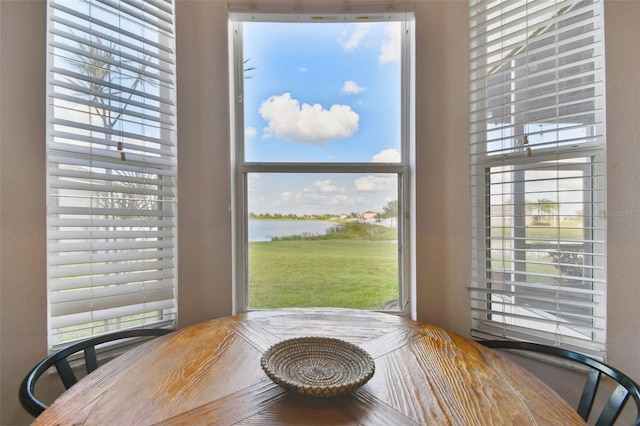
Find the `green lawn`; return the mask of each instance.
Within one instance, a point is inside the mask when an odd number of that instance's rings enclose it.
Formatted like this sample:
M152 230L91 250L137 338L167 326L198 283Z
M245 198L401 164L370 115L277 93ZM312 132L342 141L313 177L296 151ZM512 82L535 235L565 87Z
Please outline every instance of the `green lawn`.
M554 263L550 255L538 257L528 253L527 258L528 262L526 266L527 278L527 282L538 283L546 283L555 284L558 280L557 276L559 272ZM562 241L567 242L573 240L579 241L584 238L584 232L582 228L566 226L561 227L545 226L528 226L526 229L526 237L532 239L527 241L528 244L536 243L535 239L548 239L553 240L559 237ZM496 269L511 268L510 263L494 258L492 261L492 268ZM504 231L510 228L492 228L492 237L501 236ZM554 251L553 247L550 247L549 252Z
M380 234L370 239L326 239L312 240L298 239L249 243L249 308L306 307L316 306L333 307L343 307L361 309L382 309L385 304L398 298L398 248L396 240L380 239Z
M255 242L249 244L249 309L288 307L344 307L360 309L381 309L398 298L398 257L397 230L368 225L346 225L337 233L319 237L289 237L269 242ZM562 239L568 240L582 237L582 228L535 227L527 227L527 238L554 238L560 233ZM529 272L556 275L558 271L548 258L541 258L528 265ZM554 282L555 278L549 277L531 276L527 279L539 282ZM497 268L501 262L496 259L493 266Z
M564 227L546 226L526 226L526 236L530 238L557 238L559 235L563 240L580 239L584 238L584 231L581 227L562 226ZM505 235L510 235L511 231L510 227L493 226L491 229L491 235L494 237L499 237Z

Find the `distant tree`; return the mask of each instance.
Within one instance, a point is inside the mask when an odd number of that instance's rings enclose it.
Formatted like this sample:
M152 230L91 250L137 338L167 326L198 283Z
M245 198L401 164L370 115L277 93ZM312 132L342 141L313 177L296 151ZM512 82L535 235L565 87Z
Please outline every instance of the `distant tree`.
M250 58L249 58L243 61L243 63L244 69L243 67L244 78L247 79L251 79L252 77L253 76L246 73L248 73L255 70L257 68L252 66L247 66L248 62L252 59Z
M391 219L396 218L397 220L398 214L398 201L396 200L392 200L394 201L389 201L383 208L383 212L380 216L385 219ZM393 219L392 221L392 226L393 224Z
M389 201L383 208L383 212L381 216L384 218L390 218L397 217L398 215L398 202L399 201L395 200L393 201Z
M67 63L77 71L78 77L66 77L68 82L84 89L77 91L78 95L84 95L89 102L87 107L94 118L99 118L103 129L112 130L118 126L127 110L136 91L146 92L148 88L157 86L153 79L147 76L148 57L141 58L136 62L117 57L113 52L119 47L113 43L107 43L96 37L89 43L77 43L80 52L67 59ZM154 195L143 195L140 189L155 186L146 182L157 179L157 175L115 169L112 173L123 177L110 183L113 189L99 193L100 197L96 200L99 206L126 211L147 210L155 208L158 201ZM122 160L126 159L122 141L115 143L113 132L105 131L102 136L110 148L120 151ZM118 64L123 64L130 68L134 68L136 72L126 74L122 73ZM144 214L130 216L140 220L154 219Z
M126 61L116 57L112 52L118 48L114 43L105 44L97 36L90 44L78 43L78 46L82 53L75 54L67 62L77 69L78 73L88 78L79 78L67 77L68 81L75 85L85 88L86 97L91 101L91 108L96 116L101 120L104 128L113 129L121 118L128 108L136 90L145 84L155 86L155 82L146 75L147 63L149 58L145 57L138 62ZM119 71L118 62L137 68L135 74L127 77ZM111 133L107 133L103 136L108 140L112 139ZM129 91L119 89L125 85Z
M536 213L533 217L534 222L542 222L545 216L548 216L554 213L558 208L558 203L548 199L539 199L535 202L531 203L527 203L526 209L530 214L534 212Z

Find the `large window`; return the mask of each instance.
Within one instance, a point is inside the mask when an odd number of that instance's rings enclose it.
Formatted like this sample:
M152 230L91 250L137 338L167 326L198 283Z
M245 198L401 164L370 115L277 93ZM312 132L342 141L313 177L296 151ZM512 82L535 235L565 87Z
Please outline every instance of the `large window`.
M236 283L236 310L288 307L321 306L404 312L408 304L408 274L409 150L408 120L410 95L409 81L411 22L403 17L372 15L358 23L355 16L296 16L295 21L267 15L238 16L231 23L234 39L236 137L235 141Z
M134 326L156 327L172 325L175 319L176 247L176 164L174 46L174 12L172 1L139 0L123 2L99 0L49 0L48 100L47 180L49 343L52 348L77 339Z
M471 43L471 143L473 223L472 284L471 289L473 334L478 337L502 337L536 341L603 356L605 347L606 285L604 122L604 102L602 4L597 0L549 2L472 0L470 9Z

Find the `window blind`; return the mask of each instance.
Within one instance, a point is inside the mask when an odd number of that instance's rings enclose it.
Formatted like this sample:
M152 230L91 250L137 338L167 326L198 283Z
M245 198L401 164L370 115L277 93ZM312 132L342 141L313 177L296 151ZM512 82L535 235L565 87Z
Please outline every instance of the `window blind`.
M47 191L49 341L51 349L73 340L129 327L165 327L174 324L176 312L176 166L174 6L170 0L50 0L48 4L48 124L47 147L48 174Z
M604 91L602 5L599 0L569 1L504 1L470 0L471 145L472 225L472 272L471 287L472 335L481 338L508 338L541 342L604 357L606 312L606 227L604 142Z

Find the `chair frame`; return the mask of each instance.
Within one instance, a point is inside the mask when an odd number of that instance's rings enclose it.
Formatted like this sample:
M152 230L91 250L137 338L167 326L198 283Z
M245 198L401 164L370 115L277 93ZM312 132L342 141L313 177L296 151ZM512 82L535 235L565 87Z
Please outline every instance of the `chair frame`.
M478 342L487 347L494 349L508 349L534 352L574 361L588 367L589 371L576 412L586 421L588 421L598 389L602 374L611 378L619 384L611 395L595 424L601 426L614 424L630 397L635 401L637 413L633 426L640 426L640 386L629 377L620 371L604 363L583 354L557 347L528 342L497 340L486 340Z
M34 393L37 380L51 367L55 366L65 389L68 389L78 381L67 358L73 354L83 351L87 375L98 368L98 363L96 351L96 346L101 344L118 340L140 337L155 337L167 334L174 330L166 329L152 329L131 329L119 331L85 339L51 354L38 363L26 376L19 387L19 400L25 410L35 417L39 416L48 406L36 398Z

